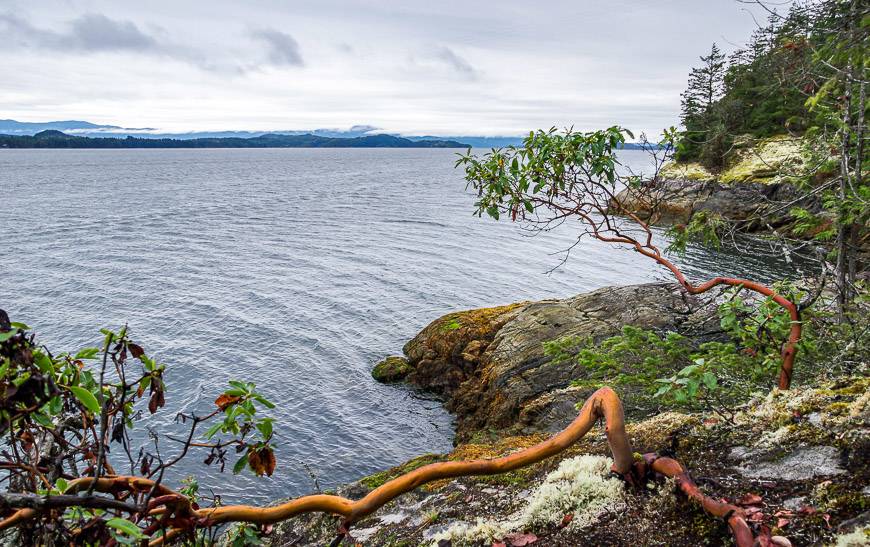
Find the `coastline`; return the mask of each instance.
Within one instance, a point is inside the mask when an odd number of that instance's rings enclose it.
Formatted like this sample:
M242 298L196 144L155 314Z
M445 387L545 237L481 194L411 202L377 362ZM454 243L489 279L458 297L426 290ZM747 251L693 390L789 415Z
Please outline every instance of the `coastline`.
M566 335L588 334L597 342L628 325L681 332L698 340L711 340L711 322L716 320L714 299L685 298L674 284L661 283L600 289L563 300L547 300L451 313L435 320L404 346L404 357L390 356L390 382L401 382L439 396L457 419L456 447L448 454L426 454L338 488L337 494L356 500L389 480L431 462L501 457L542 441L576 417L576 405L598 386L593 382L578 382L580 371L569 363L553 363L541 350L543 340ZM632 393L628 385L618 388L626 408L628 433L635 451L669 454L689 463L693 475L704 477L703 487L711 496L734 500L764 485L765 512L796 512L810 506L818 518L792 519L785 533L798 541L817 532L822 513L835 524L824 537L849 533L863 522L861 512L868 495L854 478L870 474L870 461L861 446L870 448L870 383L866 378L841 378L821 386L792 390L788 397L775 391L740 408L733 425L711 415L659 410L641 393ZM615 487L604 472L609 452L603 431L594 430L569 450L532 466L500 475L435 481L399 498L352 528L347 544L408 546L413 545L488 545L506 533L506 545L523 545L533 537L543 545L664 544L687 545L731 540L726 527L677 494L672 482L652 483L646 491L605 494ZM338 520L327 515L307 515L278 524L267 539L270 545L323 545L334 537ZM601 505L584 505L583 489L599 489ZM569 509L542 517L530 508L551 504ZM562 498L550 499L554 488Z

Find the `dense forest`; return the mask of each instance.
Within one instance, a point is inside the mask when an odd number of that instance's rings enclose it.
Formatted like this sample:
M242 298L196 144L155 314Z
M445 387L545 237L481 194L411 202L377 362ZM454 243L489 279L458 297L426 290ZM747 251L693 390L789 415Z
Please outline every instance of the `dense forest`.
M867 109L865 79L867 67L854 60L866 47L870 28L867 3L829 1L825 2L796 2L784 16L772 11L766 24L756 30L746 45L726 56L714 42L708 55L701 56L701 65L691 70L687 89L682 95L681 122L685 128L675 157L682 161L698 161L712 169L723 167L736 138L743 136L761 138L784 133L795 135L829 133L837 130L837 116L847 110L853 120L863 119ZM857 134L853 144L861 141Z

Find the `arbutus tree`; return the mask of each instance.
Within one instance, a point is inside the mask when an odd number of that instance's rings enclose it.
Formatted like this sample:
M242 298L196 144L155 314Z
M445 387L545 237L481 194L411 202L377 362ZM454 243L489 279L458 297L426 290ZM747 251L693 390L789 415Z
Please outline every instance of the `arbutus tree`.
M343 542L352 526L396 498L424 484L443 479L504 473L543 461L566 450L603 420L613 462L612 471L631 485L639 485L657 476L673 478L679 491L710 514L725 521L737 546L788 545L764 527L753 524L748 505L720 502L702 493L681 462L652 453L635 457L626 434L622 404L614 391L605 386L590 396L570 426L542 443L497 459L436 462L397 476L356 501L335 495L316 494L269 506L227 505L199 494L195 480L173 489L164 482L164 472L196 451L206 451L205 464L222 466L235 457L234 471L250 468L256 475L271 475L276 466L270 418L258 418L256 404L270 409L272 405L245 382L235 382L214 401L214 409L204 415L178 414L190 426L187 436L175 440L180 448L171 456L161 456L157 438L153 449L135 454L130 450L129 428L161 410L165 399L164 368L146 355L143 348L131 340L125 328L118 332L104 330L104 348L88 348L73 355L52 353L37 344L28 326L13 322L0 310L0 432L7 437L3 452L6 489L0 495L0 533L19 544L58 545L62 544L117 545L216 544L218 534L228 523L245 523L262 527L308 513L321 512L337 515L341 522L333 546ZM112 446L123 453L114 463L109 460ZM257 532L246 527L245 538L256 539ZM198 428L211 420L214 424L204 432ZM95 370L85 362L94 360L101 364ZM129 475L115 470L128 465Z
M655 155L656 173L646 179L641 175L620 173L617 152L631 132L615 126L604 130L589 132L542 130L530 133L520 146L496 149L479 156L468 153L460 157L456 165L464 167L468 184L478 195L477 214L486 214L497 220L506 215L513 221L522 222L536 230L548 230L569 222L578 229L578 243L584 236L608 243L625 246L665 267L689 294L701 294L719 286L740 287L771 299L788 312L791 324L788 338L782 342L778 382L779 389L789 389L802 328L799 305L769 286L752 280L720 276L698 283L690 282L680 269L654 241L654 232L649 223L626 204L643 202L645 211L654 211L667 199L658 180L658 169L673 150L675 137L674 129L666 131L664 140L656 146L648 145L647 149ZM716 241L716 218L697 215L689 225L679 227L674 233L676 247L683 247L690 241ZM619 200L616 195L623 190L627 191Z

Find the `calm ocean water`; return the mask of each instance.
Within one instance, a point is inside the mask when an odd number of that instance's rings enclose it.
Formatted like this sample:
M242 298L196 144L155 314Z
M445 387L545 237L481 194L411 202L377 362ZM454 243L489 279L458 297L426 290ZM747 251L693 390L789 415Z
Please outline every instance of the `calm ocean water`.
M451 420L437 402L419 398L404 388L379 385L370 378L370 367L384 355L400 353L402 345L433 319L449 311L533 299L563 297L607 285L669 279L666 273L635 253L585 240L564 267L546 275L562 258L554 253L574 241L569 229L530 238L515 225L476 218L460 172L453 170L455 151L415 149L224 149L208 150L0 150L0 305L15 320L27 322L54 352L99 344L99 327L129 324L135 338L169 367L167 405L154 422L156 432L173 432L176 411L207 411L229 378L253 380L276 404L279 470L268 480L214 473L195 454L178 473L200 475L202 487L218 489L227 500L261 501L298 495L313 489L304 461L327 488L423 454L451 449ZM712 272L770 278L786 271L784 265L765 259L692 250L684 261L687 273L699 279ZM628 165L646 166L644 154L626 150L621 157Z

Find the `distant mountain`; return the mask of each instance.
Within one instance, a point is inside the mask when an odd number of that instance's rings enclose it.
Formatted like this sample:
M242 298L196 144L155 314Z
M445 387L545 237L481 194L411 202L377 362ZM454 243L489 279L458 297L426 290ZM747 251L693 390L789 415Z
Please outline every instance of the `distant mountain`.
M102 125L83 121L73 120L46 122L24 122L8 119L0 121L0 134L32 136L42 131L51 130L61 131L74 136L117 139L128 137L153 140L242 139L252 139L275 135L283 137L292 136L312 136L345 139L380 136L397 136L378 132L379 128L369 125L356 125L346 130L336 129L288 130L260 132L250 131L204 131L177 133L167 133L148 128L128 128L112 125ZM487 149L521 145L524 136L403 136L402 138L415 142L438 142L455 141L474 148ZM627 142L623 149L639 149L640 145ZM97 148L114 146L92 146ZM430 147L430 145L423 145L419 147ZM225 144L215 146L229 146Z
M72 135L56 130L45 130L33 135L0 135L0 148L328 148L346 147L351 148L468 148L467 144L451 140L439 140L413 141L405 138L382 134L347 138L326 137L309 134L295 135L268 134L247 138L230 137L226 138L197 138L193 139L141 138L129 136L122 138L101 137L97 138Z
M475 148L502 148L513 145L516 146L522 144L523 138L519 136L513 137L493 137L471 136L462 137L452 136L443 137L427 136L409 136L405 138L416 141L425 141L445 139L454 140L460 140Z
M2 119L0 122L0 134L19 135L32 135L38 132L48 130L87 132L116 131L148 131L150 128L124 128L112 125L101 125L79 120L71 120L44 122L22 122L10 119Z

